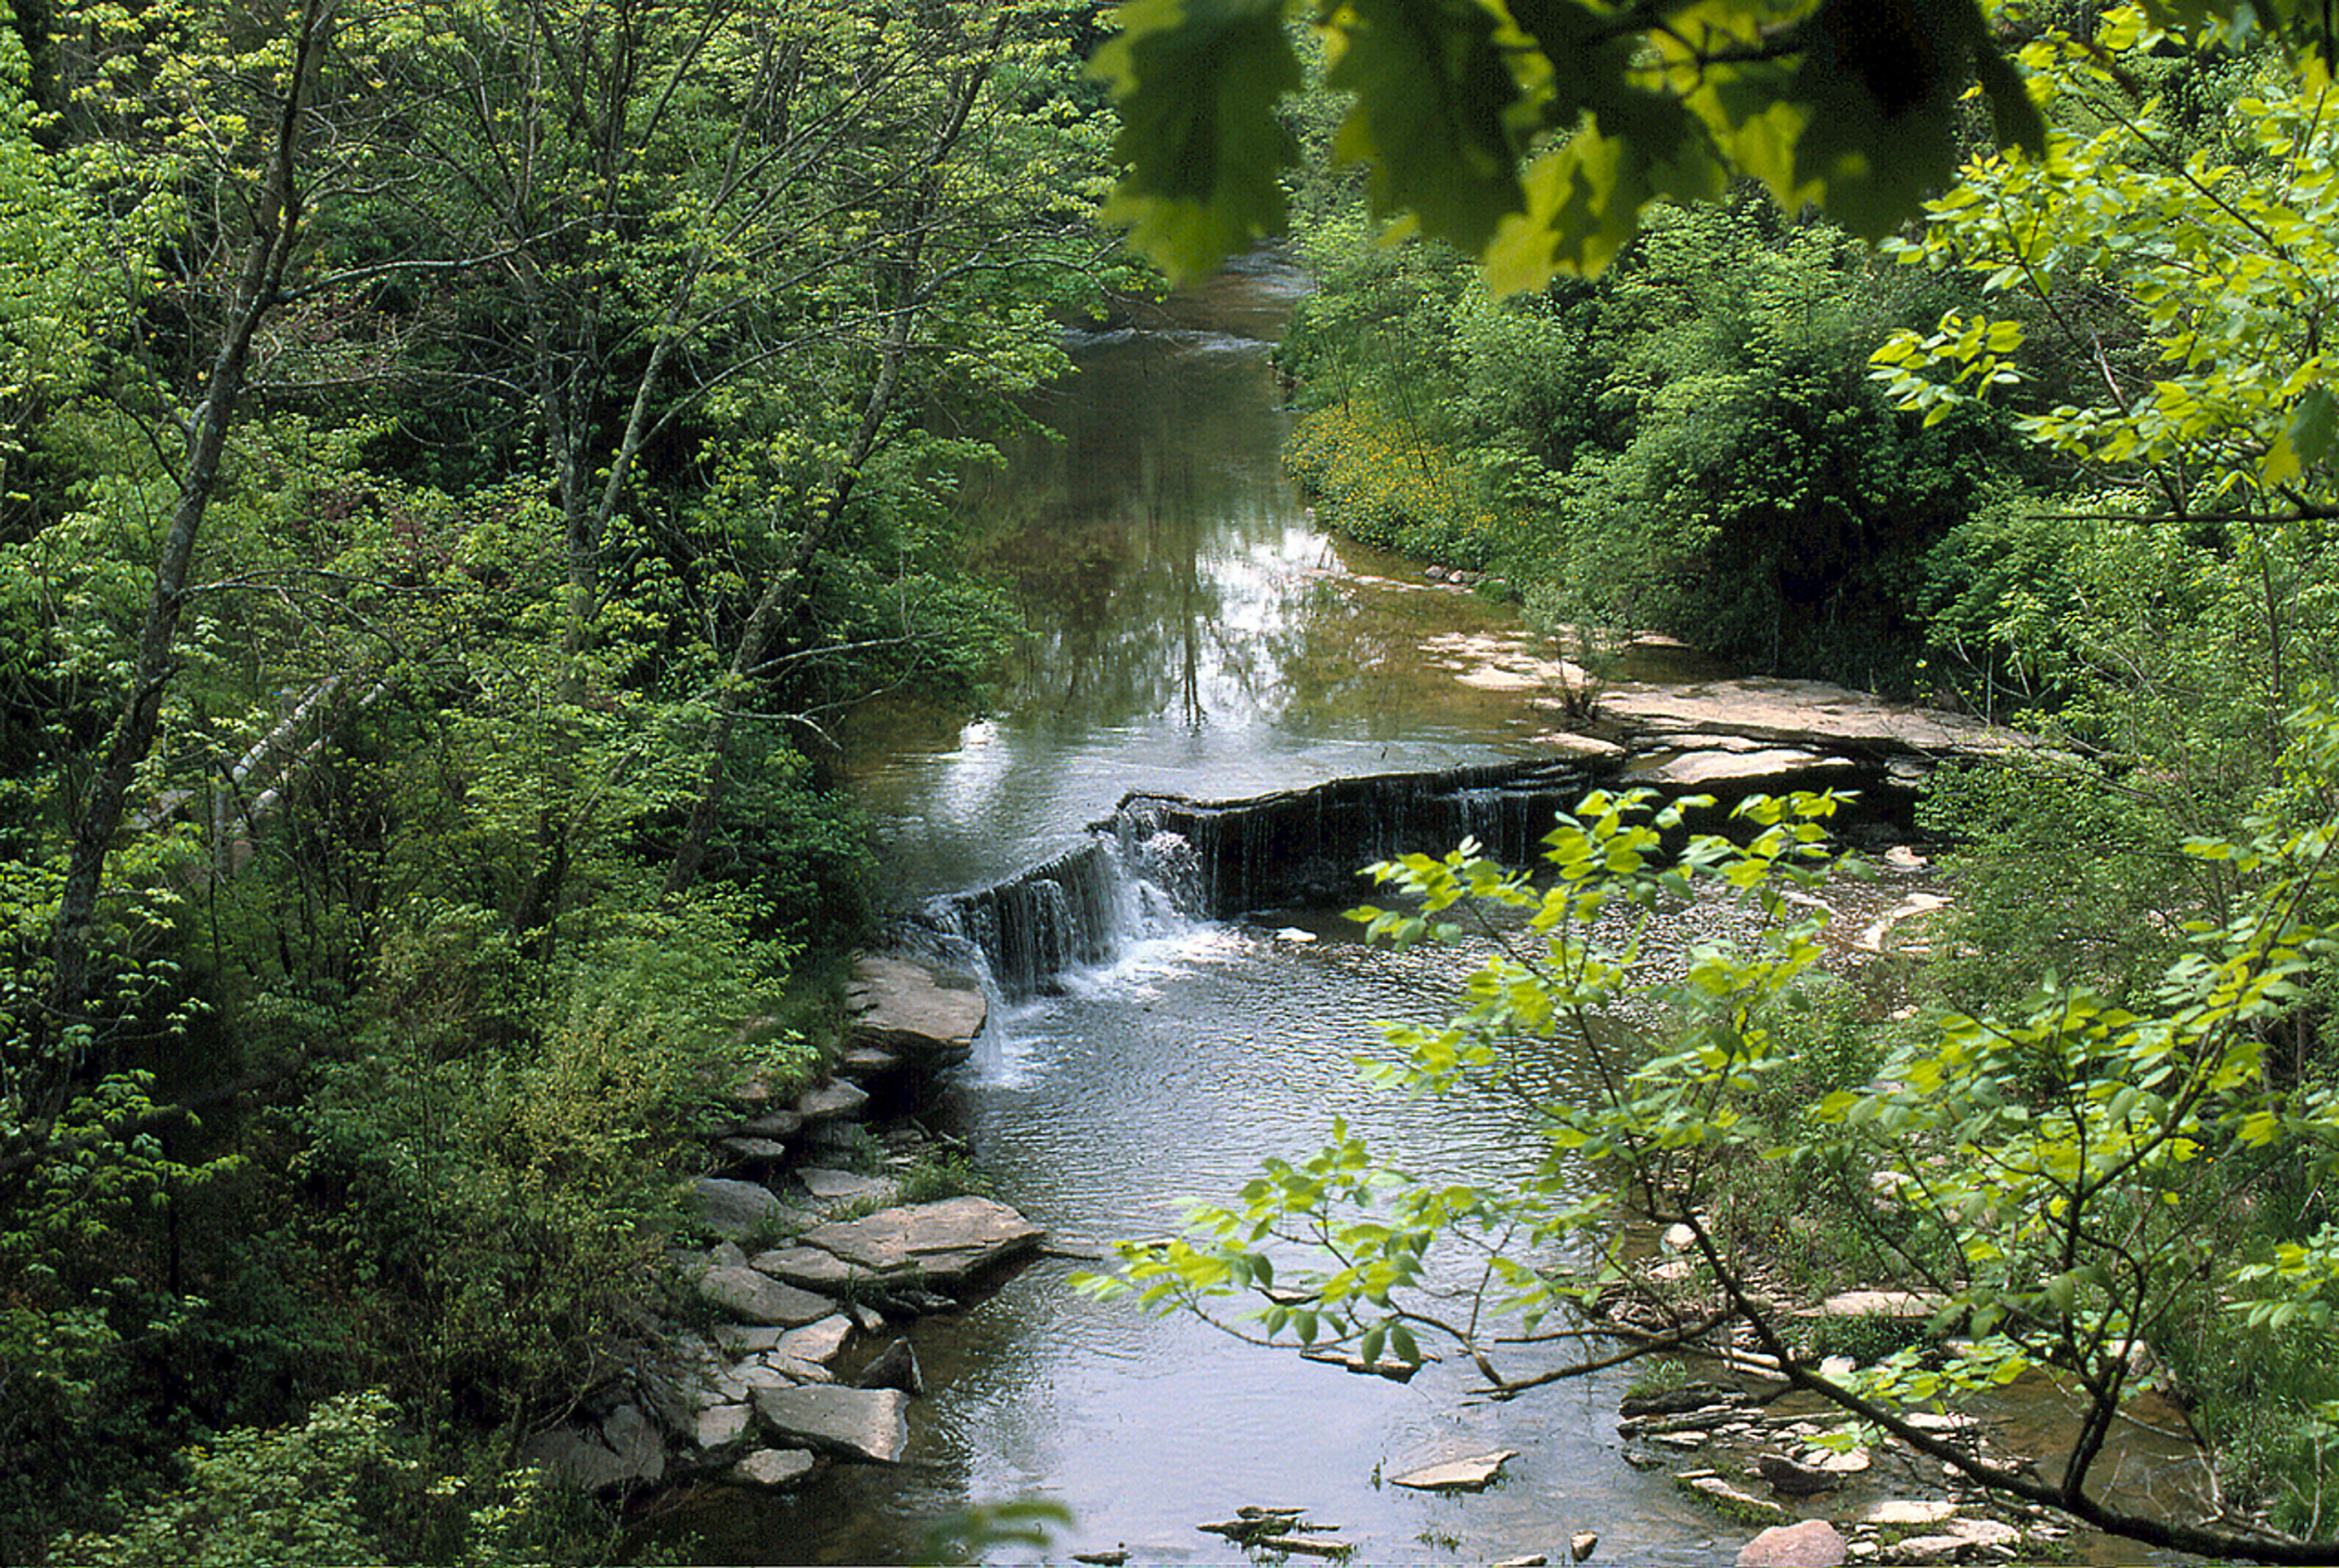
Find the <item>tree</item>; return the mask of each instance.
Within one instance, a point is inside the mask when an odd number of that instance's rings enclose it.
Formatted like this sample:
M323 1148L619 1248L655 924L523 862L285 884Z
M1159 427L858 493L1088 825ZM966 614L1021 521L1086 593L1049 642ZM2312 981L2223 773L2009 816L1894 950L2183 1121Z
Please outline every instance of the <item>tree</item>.
M2250 892L2227 922L2202 922L2147 1008L2131 1011L2049 981L2018 1017L1950 1017L1910 1036L1861 1082L1818 1100L1781 1088L1799 1070L1788 1003L1820 956L1822 917L1804 897L1836 863L1823 843L1835 797L1752 798L1735 812L1747 843L1700 834L1675 855L1683 809L1639 793L1589 797L1549 833L1539 883L1489 863L1470 843L1441 859L1414 854L1371 869L1408 904L1357 911L1374 938L1400 944L1472 934L1493 948L1448 1025L1385 1027L1401 1060L1369 1073L1394 1092L1511 1096L1544 1130L1533 1170L1515 1180L1453 1180L1388 1167L1345 1127L1312 1156L1268 1161L1231 1202L1199 1210L1180 1240L1122 1244L1123 1274L1088 1281L1093 1290L1197 1313L1261 1341L1348 1346L1366 1360L1418 1360L1432 1336L1457 1346L1498 1398L1652 1353L1709 1346L1735 1321L1783 1378L1991 1492L2156 1546L2269 1562L2329 1562L2339 1545L2223 1522L2197 1525L2108 1504L2093 1484L2096 1463L2146 1346L2186 1317L2228 1307L2255 1323L2307 1325L2327 1342L2339 1297L2339 1227L2248 1256L2219 1251L2225 1214L2275 1166L2304 1160L2324 1172L2339 1149L2339 1094L2269 1071L2267 1026L2293 1006L2301 977L2334 951L2322 912L2339 892L2339 827L2326 812L2260 816L2246 843L2196 843L2192 853L2245 867ZM1827 1372L1791 1310L1759 1282L1763 1246L1746 1213L1752 1186L1791 1180L1851 1192L1878 1245L1907 1281L1933 1293L1935 1328L1961 1336L1940 1348L1904 1350L1850 1376ZM2048 1368L2076 1394L2082 1414L2069 1450L2036 1473L1982 1458L1907 1417L1911 1409ZM1748 941L1693 945L1677 965L1643 953L1638 933L1650 911L1698 896L1746 905ZM1643 1221L1686 1228L1711 1288L1703 1302L1667 1293L1623 1247L1624 1227ZM2339 776L2339 718L2324 709L2302 718L2289 759L2297 800L2326 803ZM1670 1326L1636 1334L1587 1316L1606 1293L1623 1290L1666 1306ZM1589 1104L1553 1091L1547 1057L1590 1049L1600 1070ZM1616 1013L1664 1021L1650 1050L1611 1060Z
M1950 181L1966 145L1965 89L1979 84L1998 142L2038 148L2045 124L1981 0L1920 0L1885 6L1851 0L1387 0L1308 6L1292 0L1136 0L1120 12L1121 32L1099 58L1122 111L1123 182L1108 213L1174 271L1200 270L1283 222L1282 173L1296 154L1277 107L1305 78L1286 25L1305 16L1324 38L1329 84L1355 94L1335 152L1369 165L1374 207L1480 258L1498 288L1533 287L1556 271L1595 271L1623 245L1649 202L1714 199L1734 177L1757 179L1790 207L1814 201L1855 234L1880 240ZM2290 28L2330 53L2330 10L2301 0L2187 0L2148 9L2193 26Z

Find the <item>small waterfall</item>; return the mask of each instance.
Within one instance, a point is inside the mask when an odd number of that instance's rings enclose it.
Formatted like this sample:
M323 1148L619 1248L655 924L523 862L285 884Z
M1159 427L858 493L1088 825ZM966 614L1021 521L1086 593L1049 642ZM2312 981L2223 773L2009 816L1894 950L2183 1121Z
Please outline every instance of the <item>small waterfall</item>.
M1540 760L1470 766L1438 772L1355 777L1246 800L1203 802L1180 796L1133 794L1124 799L1109 828L1139 853L1157 854L1150 846L1157 836L1174 844L1179 874L1164 880L1191 915L1213 920L1264 908L1347 903L1364 893L1363 866L1413 852L1442 854L1470 836L1506 864L1524 865L1532 860L1557 810L1571 808L1594 780L1581 764Z
M937 955L981 971L997 1001L1012 1003L1061 990L1067 974L1111 963L1137 941L1172 931L1185 922L1217 920L1266 908L1345 905L1366 891L1359 871L1367 863L1415 852L1442 854L1469 836L1512 865L1528 863L1557 809L1572 805L1588 784L1583 768L1537 760L1434 772L1357 777L1246 800L1199 802L1178 795L1133 794L1079 847L999 883L932 900L913 921Z
M1002 999L1012 1001L1057 990L1067 972L1108 963L1130 940L1160 925L1172 905L1165 892L1129 869L1117 836L1097 833L1083 845L1000 883L931 901L919 922L968 944L981 954L990 980Z

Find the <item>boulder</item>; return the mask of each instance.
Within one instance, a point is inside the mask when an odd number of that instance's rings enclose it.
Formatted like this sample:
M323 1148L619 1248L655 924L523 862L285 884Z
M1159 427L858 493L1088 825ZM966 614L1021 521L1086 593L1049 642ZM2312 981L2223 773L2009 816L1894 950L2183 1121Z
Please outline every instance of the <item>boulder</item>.
M618 1405L601 1423L600 1431L627 1481L654 1482L662 1477L667 1465L664 1432L638 1405L629 1402Z
M834 1385L757 1389L753 1403L765 1427L784 1441L854 1459L884 1464L899 1463L907 1446L906 1395L896 1389L863 1390Z
M779 1280L752 1267L712 1268L700 1277L696 1285L700 1297L719 1310L748 1323L793 1327L814 1323L836 1312L834 1300Z
M1756 1454L1753 1460L1754 1470L1779 1494L1792 1496L1806 1496L1828 1490L1841 1484L1842 1477L1823 1468L1801 1463L1787 1455L1772 1452Z
M698 1448L711 1452L728 1448L743 1440L748 1432L752 1418L752 1408L743 1402L713 1405L699 1413L693 1435Z
M774 1487L799 1479L812 1471L816 1461L810 1452L800 1449L763 1449L749 1454L725 1472L723 1478L733 1484L764 1487Z
M1847 1561L1848 1546L1842 1536L1825 1520L1808 1520L1764 1530L1741 1549L1735 1560L1738 1568L1837 1568Z
M719 1178L703 1178L695 1182L691 1205L700 1221L715 1234L735 1241L754 1235L775 1223L782 1204L776 1195L760 1183Z
M848 1038L853 1045L883 1050L911 1060L946 1064L965 1060L988 1015L981 985L970 976L938 970L897 955L863 955L855 961L846 993L847 1007L854 1016Z
M1508 1458L1515 1456L1517 1451L1506 1450L1438 1464L1390 1478L1393 1485L1414 1490L1442 1492L1476 1492L1485 1490L1496 1477Z
M554 1482L587 1492L596 1492L636 1479L597 1431L565 1425L534 1435L520 1446L518 1456L523 1464L540 1467Z

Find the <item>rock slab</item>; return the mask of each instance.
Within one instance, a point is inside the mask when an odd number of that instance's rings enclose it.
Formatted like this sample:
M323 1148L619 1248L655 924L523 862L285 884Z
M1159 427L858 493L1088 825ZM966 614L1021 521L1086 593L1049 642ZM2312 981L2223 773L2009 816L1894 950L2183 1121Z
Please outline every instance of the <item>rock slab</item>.
M896 1389L864 1390L837 1386L811 1386L755 1390L755 1408L767 1428L781 1440L855 1459L882 1464L898 1464L907 1447L906 1395Z
M834 1301L774 1278L750 1267L712 1268L700 1277L697 1287L700 1297L713 1307L747 1323L794 1327L815 1323L836 1313Z
M821 1225L800 1238L801 1248L824 1252L861 1275L885 1283L956 1283L1004 1258L1036 1247L1046 1232L1008 1205L979 1196L967 1195L927 1204L886 1208L859 1219Z
M1485 1490L1495 1479L1507 1459L1515 1456L1517 1451L1506 1450L1431 1465L1391 1479L1393 1485L1416 1490L1441 1492L1476 1492Z
M1847 1561L1848 1546L1842 1536L1825 1520L1810 1520L1764 1530L1741 1549L1735 1560L1738 1568L1838 1568Z
M965 1060L984 1023L988 1011L982 991L972 977L947 973L895 955L864 955L855 961L846 993L847 1008L854 1016L849 1031L854 1045L946 1064Z

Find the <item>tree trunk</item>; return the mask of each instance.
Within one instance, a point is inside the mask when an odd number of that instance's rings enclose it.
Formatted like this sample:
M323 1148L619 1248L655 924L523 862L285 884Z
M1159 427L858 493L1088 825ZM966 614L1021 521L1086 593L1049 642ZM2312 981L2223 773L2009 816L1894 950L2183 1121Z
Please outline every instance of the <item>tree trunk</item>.
M47 1080L39 1125L53 1120L74 1066L74 1048L57 1049L75 1025L84 1024L91 985L92 934L104 867L120 829L132 780L153 747L174 661L175 636L202 521L216 488L226 439L235 419L258 328L277 302L300 232L303 201L297 179L303 119L338 0L303 0L294 58L252 221L252 231L220 345L191 426L178 497L165 533L125 703L98 771L75 815L65 877L54 927L54 970L44 1015L35 1033L36 1069Z

